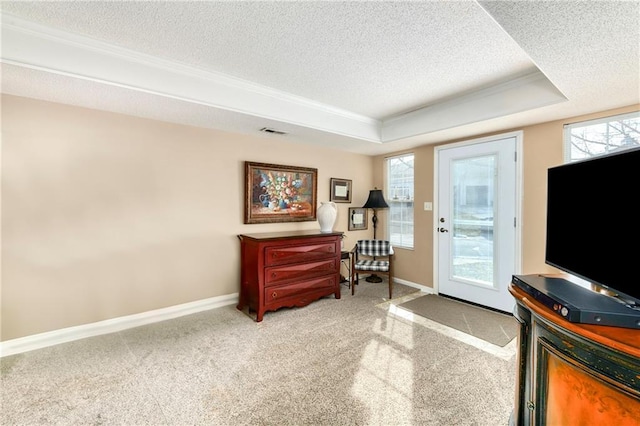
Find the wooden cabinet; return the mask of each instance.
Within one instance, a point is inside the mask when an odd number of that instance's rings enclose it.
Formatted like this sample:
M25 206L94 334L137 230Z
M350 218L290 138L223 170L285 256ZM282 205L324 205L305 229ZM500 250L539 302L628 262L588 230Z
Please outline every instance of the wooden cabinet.
M515 316L520 324L517 361L518 369L515 404L511 423L517 425L636 425L640 425L640 330L569 322L512 284L509 290L516 300Z
M318 231L299 231L274 233L244 234L238 236L241 242L241 285L238 309L242 310L246 307L257 314L256 321L262 321L264 313L284 307L304 306L324 296L335 294L336 299L341 298L340 289L341 232L325 233Z

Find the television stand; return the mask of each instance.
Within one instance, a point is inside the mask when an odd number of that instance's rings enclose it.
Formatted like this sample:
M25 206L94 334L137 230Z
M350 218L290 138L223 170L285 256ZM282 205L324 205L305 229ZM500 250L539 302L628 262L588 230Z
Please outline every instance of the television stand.
M518 426L541 425L637 425L640 418L640 334L636 329L570 322L514 284L510 284L509 290L516 300L514 315L519 324L517 355L516 398L510 424Z

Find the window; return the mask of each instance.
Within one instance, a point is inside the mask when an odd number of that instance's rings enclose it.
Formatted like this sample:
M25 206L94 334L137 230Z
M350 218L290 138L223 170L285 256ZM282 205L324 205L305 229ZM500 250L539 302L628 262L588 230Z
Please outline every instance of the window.
M564 130L564 141L565 163L576 161L640 145L640 111L631 113L565 125Z
M410 248L414 247L414 154L401 155L403 156L392 157L387 159L387 183L386 194L387 202L390 207L388 214L388 230L387 234L392 245L396 247Z

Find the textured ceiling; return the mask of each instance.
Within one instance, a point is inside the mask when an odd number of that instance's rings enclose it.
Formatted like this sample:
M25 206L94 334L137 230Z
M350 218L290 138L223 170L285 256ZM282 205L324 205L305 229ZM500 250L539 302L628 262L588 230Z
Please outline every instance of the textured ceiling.
M316 143L365 154L380 154L419 145L640 103L640 2L580 2L566 1L532 2L491 1L351 2L95 2L1 2L2 16L2 92L113 111L132 115L244 133L255 133L265 125L289 132L283 137L295 142ZM69 46L86 46L70 53ZM143 62L148 68L134 68Z

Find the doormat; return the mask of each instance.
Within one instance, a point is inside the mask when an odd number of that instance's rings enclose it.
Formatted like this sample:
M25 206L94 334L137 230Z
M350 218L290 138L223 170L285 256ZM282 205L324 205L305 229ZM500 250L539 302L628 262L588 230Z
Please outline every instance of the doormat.
M501 347L506 345L516 337L518 328L516 319L511 315L504 314L440 296L429 294L398 305L399 307L425 318L455 329Z

